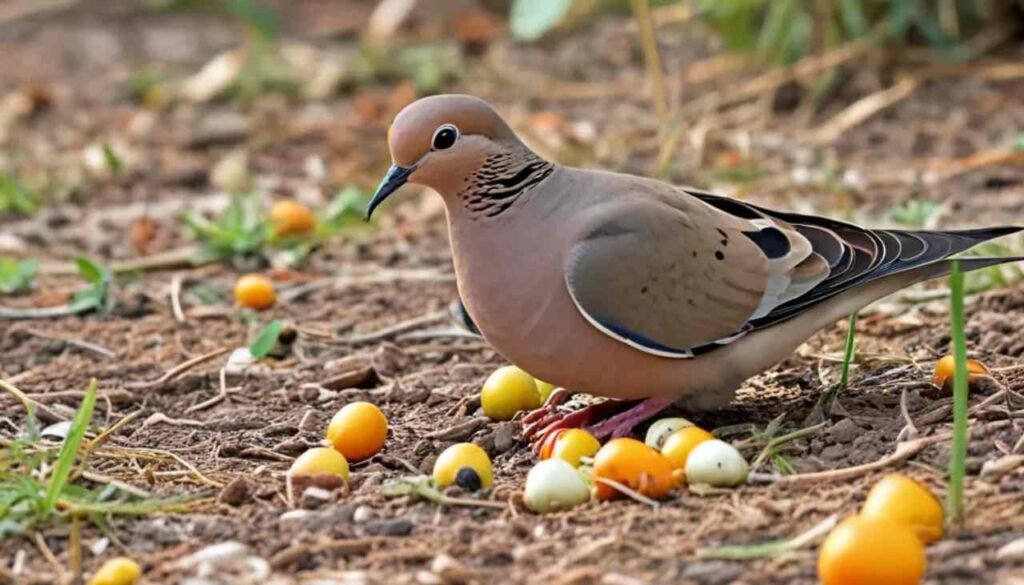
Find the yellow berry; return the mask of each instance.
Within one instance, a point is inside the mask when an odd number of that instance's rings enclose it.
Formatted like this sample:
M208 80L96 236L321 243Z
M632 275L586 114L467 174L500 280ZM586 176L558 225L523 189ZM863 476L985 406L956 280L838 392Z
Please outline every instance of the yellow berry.
M909 525L925 543L937 541L943 536L944 511L941 503L927 487L913 478L897 473L889 473L872 487L861 510L861 515L867 518L886 519L903 522Z
M116 557L106 561L96 572L90 580L88 585L132 585L136 583L140 577L142 573L140 566L133 559L126 557Z
M917 585L923 576L926 568L925 548L922 542L906 524L900 522L853 516L840 523L828 536L819 550L818 571L822 585Z
M307 234L313 231L317 225L315 217L308 207L298 201L290 200L283 200L274 204L269 213L269 218L274 230L274 234L279 237L293 235Z
M336 450L325 447L310 448L294 461L288 472L289 477L303 477L323 475L337 476L347 483L349 472L349 467L346 458Z
M541 404L545 404L553 391L557 388L555 385L551 383L542 381L540 380L536 380L537 388L539 393L540 399Z
M234 288L234 297L240 306L257 310L264 310L273 306L276 300L276 294L272 282L264 276L257 274L248 274L239 278Z
M467 468L474 472L479 481L480 487L487 490L492 485L493 477L493 471L490 459L485 451L477 445L472 443L459 443L449 447L443 451L434 464L432 476L437 487L444 488L454 484L460 472Z
M601 447L600 442L590 433L582 429L568 429L557 437L551 451L551 457L562 459L574 466L579 466L581 457L593 457Z
M371 457L382 449L387 438L388 424L386 417L377 406L368 402L355 402L345 406L334 415L328 427L327 438L334 448L349 460L358 461Z
M532 376L521 369L514 366L504 366L492 373L485 382L481 392L481 405L485 414L493 420L505 421L513 418L520 411L537 409L541 404L540 396L536 382Z
M661 449L661 454L666 457L674 469L684 469L690 452L700 443L715 438L710 432L695 426L681 428L669 435Z

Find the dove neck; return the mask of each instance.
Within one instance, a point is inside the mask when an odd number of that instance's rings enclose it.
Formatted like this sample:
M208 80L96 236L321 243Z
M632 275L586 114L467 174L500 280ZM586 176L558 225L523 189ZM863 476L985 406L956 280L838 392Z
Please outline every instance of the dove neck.
M537 155L523 145L517 143L514 147L490 153L457 194L457 199L466 214L472 219L485 219L498 217L510 210L524 195L538 187L554 170L555 166Z

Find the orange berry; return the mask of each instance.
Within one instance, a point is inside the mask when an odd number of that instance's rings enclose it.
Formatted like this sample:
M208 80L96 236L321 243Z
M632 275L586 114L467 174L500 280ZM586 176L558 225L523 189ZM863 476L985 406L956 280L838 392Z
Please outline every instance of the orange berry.
M276 300L276 294L272 282L264 276L259 274L246 274L238 279L234 288L234 297L240 306L257 310L264 310L273 306Z
M684 469L690 453L698 444L715 438L710 432L695 426L680 428L670 435L662 447L661 454L667 458L674 469Z
M917 585L925 573L926 561L924 545L912 530L902 522L857 516L852 516L839 524L828 536L819 550L818 572L822 585Z
M897 473L889 473L872 487L861 510L861 516L878 519L887 519L906 523L915 531L920 539L926 543L937 541L943 536L944 512L941 502L925 485L910 477Z
M939 360L936 364L933 377L933 384L941 388L952 387L955 369L955 359L953 355L946 355ZM977 374L983 374L987 375L989 371L987 367L979 361L968 359L967 361L968 377Z
M269 213L269 218L274 230L274 234L279 237L293 235L301 235L311 233L316 228L316 218L307 206L295 200L282 200L274 204Z
M545 460L551 458L555 444L560 436L565 433L568 429L562 428L564 429L558 429L547 434L541 444L538 455L540 460Z
M358 461L371 457L382 449L386 440L388 429L387 419L376 405L366 402L355 402L345 406L334 415L327 429L327 439L335 449L351 461Z
M665 497L675 483L672 467L667 458L641 441L629 438L619 438L606 443L594 457L593 477L613 480L649 497L658 498ZM595 481L596 497L601 500L611 499L620 495L618 491L609 485Z

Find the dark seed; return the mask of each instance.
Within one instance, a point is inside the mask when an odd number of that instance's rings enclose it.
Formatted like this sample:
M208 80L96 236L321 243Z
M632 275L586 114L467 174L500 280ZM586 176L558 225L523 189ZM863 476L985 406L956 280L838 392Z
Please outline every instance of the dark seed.
M479 476L475 470L469 467L463 467L457 473L455 483L460 487L469 492L476 492L482 488L482 482Z

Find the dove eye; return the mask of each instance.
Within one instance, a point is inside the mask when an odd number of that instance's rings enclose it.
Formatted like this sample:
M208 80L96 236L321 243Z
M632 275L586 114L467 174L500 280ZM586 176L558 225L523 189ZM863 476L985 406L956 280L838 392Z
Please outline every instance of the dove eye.
M432 149L437 150L442 150L450 148L456 141L459 135L458 129L453 124L446 124L439 127L435 132L432 139Z

